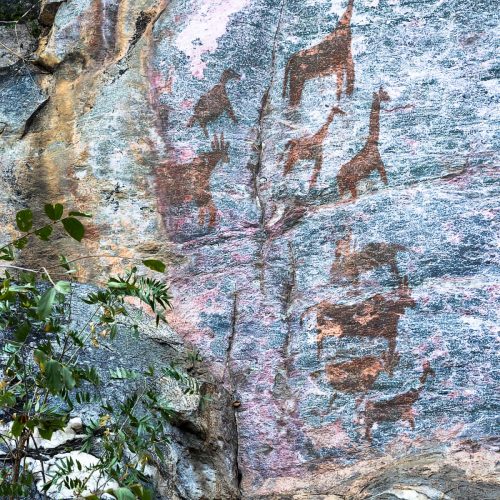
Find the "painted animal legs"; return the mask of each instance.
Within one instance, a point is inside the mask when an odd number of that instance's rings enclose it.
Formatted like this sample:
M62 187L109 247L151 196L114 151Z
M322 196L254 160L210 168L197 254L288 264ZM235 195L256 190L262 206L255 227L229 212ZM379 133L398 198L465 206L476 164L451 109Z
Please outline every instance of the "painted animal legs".
M298 160L297 154L292 150L291 150L286 161L284 168L284 175L286 175L291 172L295 164Z
M235 124L238 121L235 115L233 108L231 104L228 99L228 102L226 108L227 112L229 116Z
M209 225L210 227L214 227L215 226L216 218L216 208L214 204L212 203L210 203L208 207L209 213L210 214Z
M355 70L351 50L350 47L346 59L345 68L347 84L346 89L346 95L350 95L354 92L355 74Z
M319 154L316 158L312 178L311 176L309 188L315 187L317 179L320 173L322 167L322 163L323 159L322 154Z
M337 83L336 81L337 88L337 92L336 94L337 96L337 100L341 100L340 99L342 93L344 77L344 68L343 64L341 64L337 67L336 72Z
M205 217L205 207L203 206L199 208L198 215L198 221L200 226L202 226L204 225Z
M379 173L380 176L383 183L387 185L387 175L384 166L384 165L381 160L376 167L376 168Z

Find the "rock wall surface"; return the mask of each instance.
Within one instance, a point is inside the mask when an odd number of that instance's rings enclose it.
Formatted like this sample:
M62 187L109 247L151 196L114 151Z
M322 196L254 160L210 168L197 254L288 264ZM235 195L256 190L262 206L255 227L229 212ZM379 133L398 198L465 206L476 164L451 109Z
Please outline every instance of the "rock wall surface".
M494 474L498 315L498 188L496 166L498 84L495 55L498 27L495 3L486 0L75 0L56 2L58 10L33 54L5 62L0 70L1 219L12 213L12 204L60 199L95 213L87 245L92 253L134 258L153 254L170 262L169 277L175 297L169 323L184 339L200 349L215 376L237 398L238 458L243 498L498 498L499 490ZM82 270L82 278L95 279L95 269L118 267L120 261L101 256Z

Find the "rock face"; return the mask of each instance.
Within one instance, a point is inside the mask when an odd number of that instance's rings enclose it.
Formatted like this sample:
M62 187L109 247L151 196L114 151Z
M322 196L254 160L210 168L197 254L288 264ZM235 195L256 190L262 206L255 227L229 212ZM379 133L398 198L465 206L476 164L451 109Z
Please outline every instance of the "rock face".
M143 257L151 254L168 261L175 300L169 322L179 335L200 349L216 379L238 399L238 464L243 498L477 498L496 498L500 495L493 471L494 415L498 284L496 238L495 128L494 103L499 91L494 72L495 3L489 1L315 0L68 0L59 4L51 27L29 61L19 61L2 69L2 98L0 106L2 162L0 219L12 214L12 202L63 200L95 214L87 243L91 253ZM81 271L83 279L96 277L94 269L119 267L118 261L102 257Z

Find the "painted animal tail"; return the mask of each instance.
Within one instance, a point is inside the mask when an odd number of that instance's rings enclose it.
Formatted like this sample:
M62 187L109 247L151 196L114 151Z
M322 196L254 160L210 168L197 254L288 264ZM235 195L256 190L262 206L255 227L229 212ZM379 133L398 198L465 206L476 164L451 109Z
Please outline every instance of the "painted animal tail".
M289 79L290 66L291 58L287 63L286 65L284 79L283 88L282 97L286 97L288 81Z

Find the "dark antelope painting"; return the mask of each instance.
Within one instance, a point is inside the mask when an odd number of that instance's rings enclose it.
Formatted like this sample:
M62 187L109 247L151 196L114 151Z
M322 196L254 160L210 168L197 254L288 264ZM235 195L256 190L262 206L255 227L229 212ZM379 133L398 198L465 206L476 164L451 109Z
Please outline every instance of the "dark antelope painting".
M219 162L228 164L229 160L228 152L229 143L225 142L223 134L219 138L214 134L211 151L201 153L186 164L168 163L158 168L158 188L160 201L163 206L174 207L193 203L198 207L199 215L199 224L204 226L207 210L209 215L209 225L214 227L216 220L216 210L210 188L210 178L211 174Z
M413 406L420 396L427 378L436 374L430 366L429 362L424 362L423 367L423 372L420 378L420 383L419 387L397 395L387 400L377 401L367 401L365 404L364 414L365 430L365 436L370 442L372 438L371 432L374 425L379 423L390 422L405 421L409 423L411 428L415 429L415 423Z
M381 294L377 294L359 303L351 305L335 304L327 301L323 301L305 311L302 318L312 310L316 311L318 355L321 353L324 338L333 336L338 338L347 337L359 337L382 338L386 339L388 343L388 352L385 359L384 369L391 373L397 361L396 344L399 320L405 313L406 308L413 308L416 304L412 297L406 276L400 283L394 298L389 298Z
M305 83L309 80L319 77L335 74L337 79L337 99L340 99L344 84L346 79L346 94L351 95L354 89L355 73L351 50L351 20L353 9L353 0L349 0L347 7L334 30L315 46L299 51L290 57L286 65L283 89L284 98L289 87L290 105L295 106L300 103Z
M379 242L375 242L369 243L357 251L351 249L351 234L348 232L346 238L338 241L335 253L335 259L331 267L331 281L336 282L343 278L346 278L356 284L363 273L374 270L387 265L395 277L400 277L399 270L397 264L397 257L398 253L407 251L406 247L399 244Z
M207 138L208 136L207 124L215 120L225 112L227 112L230 118L236 123L237 119L228 96L226 86L227 82L233 79L240 79L240 75L231 69L226 69L222 74L219 82L208 92L202 96L200 98L195 106L193 115L188 122L186 126L191 127L197 122L203 130Z

